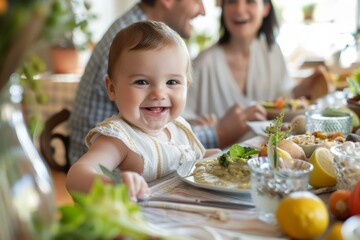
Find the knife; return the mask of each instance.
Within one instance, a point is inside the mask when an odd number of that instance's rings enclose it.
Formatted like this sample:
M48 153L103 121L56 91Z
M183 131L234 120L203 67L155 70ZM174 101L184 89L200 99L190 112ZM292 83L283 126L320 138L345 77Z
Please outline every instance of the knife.
M138 199L138 204L144 206L146 206L147 201L148 203L153 201L162 202L168 202L179 203L196 205L209 206L222 208L233 209L243 209L254 208L254 204L251 202L231 202L215 200L211 200L191 199L185 199L174 197L156 196L152 196L154 197Z

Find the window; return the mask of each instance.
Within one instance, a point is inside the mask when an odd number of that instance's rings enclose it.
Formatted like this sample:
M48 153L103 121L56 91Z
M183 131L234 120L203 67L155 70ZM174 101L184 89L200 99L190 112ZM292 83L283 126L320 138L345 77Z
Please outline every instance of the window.
M353 37L357 30L358 23L357 16L357 0L300 0L296 1L278 0L273 0L281 25L279 35L277 40L282 49L285 56L291 63L296 64L308 58L322 58L330 61L335 55L341 51L346 55L343 60L343 64L347 65L356 60L355 42ZM311 17L305 18L305 13L311 6L313 11Z

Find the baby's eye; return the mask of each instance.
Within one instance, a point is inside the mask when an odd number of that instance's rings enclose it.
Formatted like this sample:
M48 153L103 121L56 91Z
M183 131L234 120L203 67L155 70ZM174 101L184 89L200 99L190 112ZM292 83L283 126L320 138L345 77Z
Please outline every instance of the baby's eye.
M169 85L176 85L180 83L178 82L180 81L176 80L171 79L173 80L168 80L166 84Z
M141 85L148 85L149 84L146 80L142 79L134 81L134 84Z
M247 0L247 3L257 3L257 1L255 0Z

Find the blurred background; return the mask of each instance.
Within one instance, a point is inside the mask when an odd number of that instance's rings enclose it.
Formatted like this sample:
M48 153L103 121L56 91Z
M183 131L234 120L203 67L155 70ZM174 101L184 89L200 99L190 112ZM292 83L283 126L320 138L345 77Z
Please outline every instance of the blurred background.
M289 68L296 74L302 74L294 71L305 64L310 64L325 63L329 66L348 68L359 61L358 46L358 28L359 24L358 15L358 0L299 0L295 1L277 0L273 0L280 24L280 29L277 40L289 64ZM201 49L212 44L218 37L218 33L219 25L218 20L220 11L215 0L205 0L206 16L199 17L194 20L194 32L193 37L187 42L192 56L195 57ZM91 39L93 43L98 42L103 34L113 21L132 6L138 0L107 0L107 5L95 0L86 0L91 6L90 10L97 18L89 22L89 29L92 35ZM90 54L91 48L81 53L81 65L84 66ZM49 64L50 60L45 61Z

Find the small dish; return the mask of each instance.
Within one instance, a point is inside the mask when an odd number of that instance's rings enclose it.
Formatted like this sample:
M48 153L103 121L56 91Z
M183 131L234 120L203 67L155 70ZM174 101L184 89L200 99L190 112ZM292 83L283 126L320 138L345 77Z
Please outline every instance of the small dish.
M333 146L337 144L342 143L345 141L345 137L340 133L330 134L324 134L320 132L313 132L312 134L308 133L298 135L294 135L287 138L289 140L297 144L304 150L306 157L306 158L310 158L315 149L319 147L325 147L329 149Z
M310 134L303 134L299 135L296 135L288 137L287 139L295 143L301 147L304 151L305 152L306 158L310 158L311 154L314 152L317 147L322 146L320 145L322 144L313 142L312 138Z

